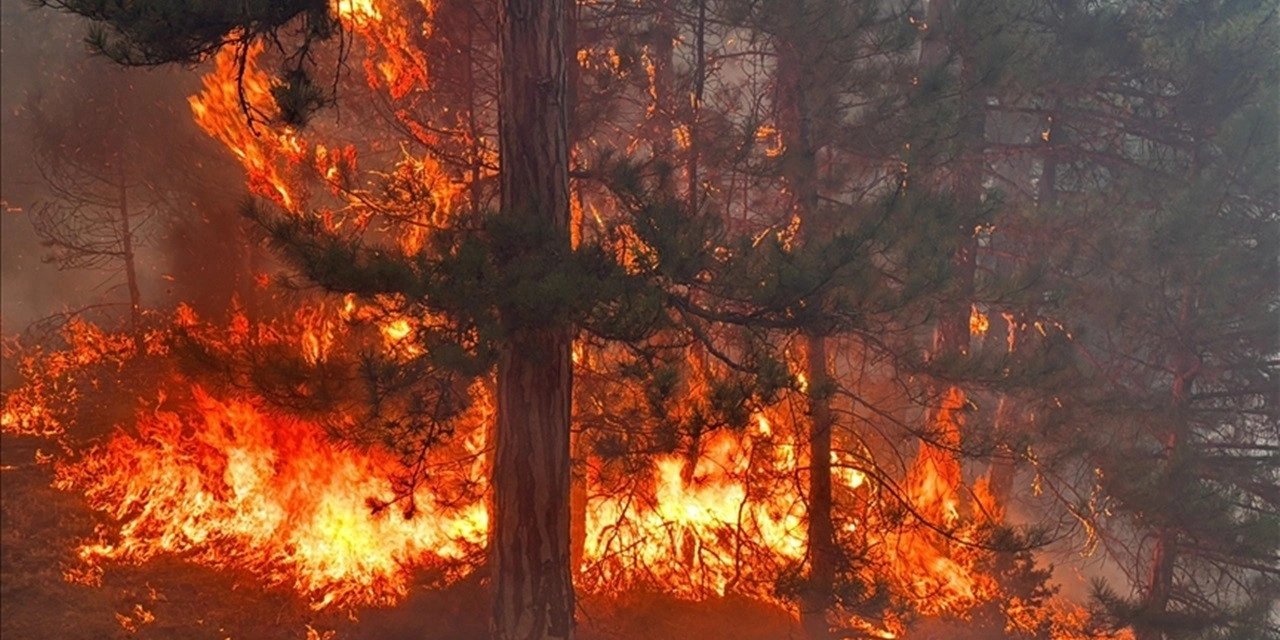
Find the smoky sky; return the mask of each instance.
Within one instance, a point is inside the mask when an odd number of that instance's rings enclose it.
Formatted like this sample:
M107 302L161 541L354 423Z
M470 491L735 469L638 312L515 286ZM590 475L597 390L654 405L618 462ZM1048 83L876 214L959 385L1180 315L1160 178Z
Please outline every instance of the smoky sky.
M195 127L185 98L199 91L202 68L126 69L91 54L83 42L88 26L84 19L34 7L23 0L0 0L0 196L4 210L0 217L0 321L4 335L20 334L35 321L55 314L126 300L122 275L111 271L61 270L43 260L49 255L32 228L30 212L50 197L33 160L37 119L59 134L59 143L73 149L104 144L118 144L129 148L128 156L146 181L164 192L163 211L151 219L137 262L144 307L162 311L182 301L213 310L226 307L237 288L244 287L243 255L246 236L237 210L244 197L243 180L229 155ZM111 103L116 121L93 119L93 104Z

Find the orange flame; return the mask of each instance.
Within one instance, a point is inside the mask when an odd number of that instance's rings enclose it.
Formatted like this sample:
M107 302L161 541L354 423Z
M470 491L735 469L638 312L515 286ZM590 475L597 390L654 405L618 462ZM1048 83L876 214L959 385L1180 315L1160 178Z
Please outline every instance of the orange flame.
M432 516L409 518L390 509L374 514L368 499L392 501L396 496L386 474L397 467L395 460L376 451L360 452L332 445L322 429L308 422L266 414L250 401L215 399L199 388L193 390L197 416L160 411L139 421L137 437L121 434L77 463L58 467L57 486L83 492L93 506L107 511L120 523L118 533L82 547L79 556L92 567L107 559L140 562L163 553L181 553L210 566L255 569L274 584L289 585L310 597L317 608L335 603L390 603L406 594L411 567L463 559L484 545L488 518L481 502L452 507L424 488L413 496L418 507Z
M486 541L488 516L482 496L487 476L484 441L489 415L483 412L467 422L441 456L471 460L413 492L414 517L370 506L399 498L390 479L405 470L389 452L338 447L319 424L266 412L262 403L246 397L218 398L196 387L188 410L147 411L138 420L135 436L122 431L102 447L58 468L57 486L85 494L90 504L116 520L79 551L85 565L70 570L69 578L92 582L108 561L141 562L161 554L178 553L210 566L254 571L270 583L294 588L320 606L392 602L404 596L415 567L443 566L454 576L468 570ZM772 586L783 571L806 558L806 511L801 481L808 461L796 427L758 411L746 432L720 431L704 436L696 455L671 454L654 457L651 474L626 489L596 461L588 475L584 552L577 582L586 590L612 592L632 587L653 587L693 599L737 591L776 601ZM871 512L851 526L878 543L882 568L925 613L958 612L996 593L990 579L973 571L975 555L951 547L927 529L896 530ZM188 307L179 307L173 326L194 340L243 348L292 345L308 363L322 362L342 347L347 324L374 320L386 355L400 358L412 347L415 319L383 317L349 297L340 304L303 309L287 325L256 325L237 312L225 331L203 324ZM29 431L45 417L45 406L65 407L65 398L51 398L45 372L80 380L86 367L121 367L137 354L130 339L82 324L67 327L69 350L43 353L27 362L52 363L48 369L27 365L28 385L5 397L5 431ZM951 388L935 417L939 447L924 447L907 477L907 493L921 518L963 536L958 465L946 447L957 445L965 395ZM832 452L833 477L842 491L859 491L874 501L878 490L847 453ZM38 432L58 433L68 425L53 421Z

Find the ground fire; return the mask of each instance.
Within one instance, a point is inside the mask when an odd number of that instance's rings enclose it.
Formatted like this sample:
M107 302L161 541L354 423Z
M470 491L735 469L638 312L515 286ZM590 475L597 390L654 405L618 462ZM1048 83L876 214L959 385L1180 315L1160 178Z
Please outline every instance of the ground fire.
M1276 484L1277 222L1275 8L1265 3L1124 2L1102 6L1033 0L890 2L312 0L211 4L42 0L32 15L5 8L5 26L69 12L99 59L67 54L88 81L33 92L5 123L32 149L21 192L32 203L4 223L29 226L56 274L21 271L25 254L5 255L5 284L95 269L127 289L68 290L58 312L14 327L15 297L5 296L3 592L5 637L466 638L1015 638L1057 640L1158 640L1278 636L1280 521ZM186 68L131 89L137 68Z

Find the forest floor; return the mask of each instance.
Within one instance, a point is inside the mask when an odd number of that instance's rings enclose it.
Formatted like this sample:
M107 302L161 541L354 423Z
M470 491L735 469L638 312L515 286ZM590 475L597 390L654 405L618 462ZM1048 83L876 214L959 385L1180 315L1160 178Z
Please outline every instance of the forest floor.
M309 625L320 639L333 630L332 640L462 640L486 638L487 597L478 580L466 580L445 589L418 589L404 602L394 608L361 610L354 618L335 612L315 612L289 591L265 588L251 575L210 569L175 558L156 560L140 566L114 566L107 568L101 586L91 587L65 582L62 570L73 562L76 544L91 533L101 517L90 510L80 497L51 488L51 466L33 463L40 440L0 435L0 636L5 640L104 640L122 638L192 640L306 640ZM783 640L801 635L786 612L744 599L730 598L693 603L653 594L632 594L616 598L582 596L578 613L580 640Z

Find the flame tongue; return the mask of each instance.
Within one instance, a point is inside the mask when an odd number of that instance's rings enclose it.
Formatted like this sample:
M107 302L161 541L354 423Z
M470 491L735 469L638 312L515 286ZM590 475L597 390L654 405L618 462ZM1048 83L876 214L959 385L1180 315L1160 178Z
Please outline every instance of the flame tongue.
M457 477L435 476L412 496L416 515L407 519L396 508L375 512L368 502L397 498L391 479L405 470L390 453L339 447L318 424L268 413L250 398L215 398L196 387L190 413L159 412L141 417L135 437L122 433L76 462L59 467L57 485L84 493L92 506L116 518L119 529L80 549L90 580L106 560L141 562L163 553L179 553L213 567L247 569L310 597L315 605L389 603L406 595L414 568L430 565L465 570L486 541L488 516L481 494L484 488L483 419L460 429L465 456L477 461ZM754 432L710 434L696 456L671 455L654 458L651 470L621 488L598 475L589 479L585 539L578 583L595 592L648 586L695 599L736 589L778 602L773 586L781 574L806 558L805 441L794 425L759 414ZM265 50L254 46L241 61L230 51L215 56L215 68L190 102L197 124L231 150L246 172L249 189L295 216L315 216L331 227L367 224L373 188L360 193L354 185L423 189L432 200L413 229L429 227L450 214L459 187L431 157L401 157L390 172L356 172L357 148L379 148L388 140L341 141L321 126L299 132L273 121L272 79L257 65ZM892 533L892 525L876 515L880 488L859 472L844 467L834 473L844 492L856 491L869 507L853 526L877 551L872 572L889 576L921 611L962 611L991 591L971 561L926 533ZM431 29L433 2L383 3L370 0L332 0L336 15L364 42L367 85L395 105L398 136L406 129L424 145L435 135L416 122L402 99L426 91L428 62L417 42ZM926 447L907 479L908 499L924 518L948 528L959 526L960 467L947 452ZM280 338L312 366L337 358L347 324L363 314L350 297L335 317L318 304L295 313L296 331ZM52 414L63 387L44 386L35 393L10 396L0 420L5 430L55 434L63 428ZM132 340L81 330L82 344L46 359L61 371L129 358ZM403 360L422 354L414 336L422 318L382 316L377 322L384 355ZM937 419L946 442L958 437L963 394L953 389ZM625 241L618 259L629 269L652 251L624 226ZM224 342L252 348L255 327L237 314ZM410 255L423 247L425 230L399 234L400 249ZM204 331L189 309L180 308L177 324L190 334ZM756 136L771 142L768 156L782 151L776 130L762 127ZM454 481L471 487L461 500L444 494ZM987 320L975 307L970 324L985 331ZM245 105L259 118L256 130L245 121ZM493 152L478 139L475 154ZM32 380L58 378L33 370Z
M787 485L764 481L794 473L798 465L786 445L775 450L776 456L765 456L766 448L745 434L720 433L708 439L695 463L680 455L665 455L655 460L651 488L608 492L592 486L593 499L587 504L587 538L580 584L595 591L616 591L632 587L651 587L694 599L724 594L732 584L738 590L772 600L772 580L784 565L798 561L805 553L804 507L799 495Z
M119 540L83 546L80 556L92 566L106 560L143 561L160 553L183 553L206 565L253 569L276 584L293 586L322 606L338 601L350 604L392 602L406 593L412 567L464 558L483 544L488 520L482 505L446 508L436 496L424 490L415 495L416 504L433 517L406 518L392 510L374 513L367 498L390 499L395 496L387 476L397 468L389 456L336 447L319 427L306 422L266 415L248 401L218 401L197 388L194 392L198 418L187 421L172 413L160 412L141 421L136 438L121 434L80 462L60 467L57 480L59 487L83 491L92 505L120 519Z
M79 551L84 563L70 578L93 581L109 561L142 562L161 554L178 554L213 567L252 571L268 583L296 590L318 606L392 603L405 596L417 568L436 567L455 577L471 569L487 537L485 436L492 409L484 384L476 384L476 411L460 420L453 439L442 444L429 480L412 494L413 518L402 509L373 510L369 501L386 502L398 497L392 479L405 474L399 458L387 451L339 446L319 424L264 411L265 403L246 397L218 398L196 387L175 411L143 411L132 435L123 431L76 461L58 466L57 486L83 493L91 506L117 521ZM611 593L647 587L696 600L732 591L789 606L777 593L778 579L804 562L807 550L804 480L808 465L802 425L761 411L747 430L706 433L696 452L655 456L646 473L610 477L598 459L589 461L583 554L576 582L584 590ZM958 614L998 594L994 580L977 570L980 553L938 534L937 527L957 538L972 536L978 523L967 522L960 507L962 473L949 449L959 444L965 396L951 388L933 418L938 447L924 446L905 479L905 495L918 518L904 527L881 480L855 470L849 452L833 452L842 531L863 548L867 583L889 581L913 609L926 614ZM350 297L339 304L304 308L282 323L253 323L238 313L224 330L200 321L188 307L179 307L172 329L233 361L239 349L290 349L312 364L342 361L361 323L374 323L366 335L390 358L408 357L420 318L371 316ZM73 392L100 373L125 368L133 358L165 356L163 332L147 341L147 354L139 354L132 339L80 323L66 327L68 350L36 352L21 361L27 385L6 395L3 419L5 431L56 436L71 426L65 419L79 399ZM174 377L159 389L177 398L188 384Z

